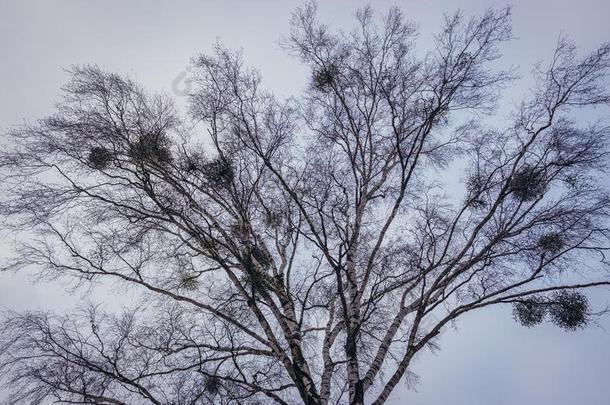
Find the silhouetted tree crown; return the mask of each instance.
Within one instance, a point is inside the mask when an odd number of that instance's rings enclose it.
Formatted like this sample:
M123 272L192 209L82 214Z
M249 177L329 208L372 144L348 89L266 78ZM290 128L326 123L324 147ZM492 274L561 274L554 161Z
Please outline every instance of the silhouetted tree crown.
M400 381L412 381L411 361L418 352L435 345L443 328L467 312L496 305L512 305L514 319L528 328L547 320L569 331L584 327L595 318L584 290L610 284L604 253L608 250L610 200L606 187L609 129L603 122L576 121L575 109L608 106L609 43L581 58L571 42L561 38L549 60L534 71L535 86L511 114L499 114L501 92L517 80L513 68L502 70L501 45L511 40L510 9L491 10L469 20L459 13L447 16L427 55L416 49L417 30L396 7L377 19L369 7L357 11L354 32L335 32L317 20L315 4L309 3L295 11L283 46L311 70L301 96L282 100L263 88L259 72L246 67L241 54L218 45L210 54L195 57L188 113L180 114L169 96L146 93L135 81L90 65L74 67L54 115L11 131L0 157L2 179L0 207L5 227L19 235L13 259L5 268L70 280L82 288L104 280L118 284L129 304L118 315L99 306L85 306L65 315L46 312L5 313L0 334L0 377L13 394L11 403L186 404L285 404L384 403Z

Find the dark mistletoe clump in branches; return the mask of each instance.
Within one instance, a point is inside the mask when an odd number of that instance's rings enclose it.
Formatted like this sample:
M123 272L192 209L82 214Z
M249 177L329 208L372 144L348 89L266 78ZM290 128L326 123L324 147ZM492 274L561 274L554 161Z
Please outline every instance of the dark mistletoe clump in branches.
M186 173L190 174L197 173L203 176L203 177L210 185L222 187L226 188L232 183L235 177L235 170L231 161L226 157L219 157L214 159L206 160L202 153L196 152L185 157L182 162L181 169Z
M523 202L529 202L538 199L545 193L547 186L544 174L541 169L527 165L526 165L512 175L510 186L510 190L516 198Z
M589 305L587 297L582 293L571 291L559 291L553 295L550 301L549 313L554 323L567 330L575 330L585 326L588 320L587 316Z
M333 85L337 80L339 71L337 66L333 63L320 67L314 71L312 80L314 88L320 91L325 92L330 91Z
M192 174L200 171L204 161L205 160L201 152L193 152L186 154L182 160L181 169L186 173Z
M246 265L246 272L242 277L242 281L247 291L250 295L250 299L255 299L260 296L268 296L270 285L267 279L267 275L257 269L250 263Z
M553 323L566 330L575 330L584 327L588 321L588 316L589 304L586 296L579 292L575 291L558 291L547 297L543 296L534 296L517 301L513 307L513 314L516 320L524 326L529 327L539 324L548 316Z
M547 313L547 307L542 299L535 297L524 299L514 304L513 311L513 315L516 320L524 326L529 327L539 324L543 321Z
M206 377L205 382L205 390L208 394L212 396L216 396L219 392L222 387L222 382L216 376L210 375Z
M231 162L230 162L224 158L218 158L203 164L202 170L205 177L209 182L215 185L222 186L226 187L231 184L235 176L235 172Z
M252 258L256 260L257 263L265 269L266 269L272 264L272 260L269 254L259 247L254 245L251 249L250 254Z
M166 135L160 132L142 133L138 138L130 147L129 154L134 161L140 164L164 165L172 162L171 148L171 141Z
M555 254L559 253L565 244L564 238L557 232L549 232L539 237L537 244L538 248L544 252Z
M102 170L107 168L111 162L113 158L112 153L108 149L104 147L96 146L97 147L92 147L89 153L87 158L92 167Z
M186 290L190 291L194 291L198 288L200 284L200 280L198 278L199 275L195 273L182 272L179 276L180 287Z

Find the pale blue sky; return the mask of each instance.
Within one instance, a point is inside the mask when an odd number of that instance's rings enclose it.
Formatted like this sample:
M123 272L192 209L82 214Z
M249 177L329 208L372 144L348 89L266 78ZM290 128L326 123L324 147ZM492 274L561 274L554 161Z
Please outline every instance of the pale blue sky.
M261 69L266 85L280 95L298 94L306 85L307 71L282 51L278 44L279 35L287 32L290 11L301 2L289 1L62 1L0 0L0 130L4 131L26 119L35 119L50 114L66 76L61 68L80 63L95 63L108 69L132 75L150 90L172 92L172 84L187 67L191 56L209 51L217 39L235 49L243 46L246 62ZM458 322L457 330L445 330L441 342L442 349L438 354L424 353L416 360L414 370L422 377L416 392L399 387L391 403L468 405L505 404L601 405L609 402L610 390L610 318L601 319L601 326L570 334L547 324L533 330L521 327L512 321L510 308L470 314ZM519 65L526 78L532 63L549 57L559 34L564 32L586 51L610 39L608 20L610 3L602 0L560 1L518 0L513 3L515 41L505 48L506 62ZM463 9L466 14L477 13L490 6L505 6L503 1L462 0L448 1L382 0L369 2L381 13L392 3L402 7L406 15L421 24L421 45L430 43L430 35L440 26L442 13ZM0 274L0 306L16 309L69 307L79 296L69 296L56 284L31 286L23 275ZM354 10L365 1L321 1L320 16L331 25L350 28ZM525 87L516 86L507 95L507 102L516 101ZM596 293L596 302L604 304L610 301L610 291ZM97 294L105 299L109 292ZM3 240L4 250L10 241Z

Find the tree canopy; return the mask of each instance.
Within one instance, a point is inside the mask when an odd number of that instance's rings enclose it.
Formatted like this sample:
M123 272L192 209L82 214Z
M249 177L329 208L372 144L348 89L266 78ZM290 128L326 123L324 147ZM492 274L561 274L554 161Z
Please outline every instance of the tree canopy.
M581 58L572 43L562 37L547 63L535 68L535 85L509 116L498 116L501 91L518 79L513 68L504 69L500 46L511 39L510 9L490 10L470 20L459 13L445 17L443 28L434 38L434 49L424 54L417 47L417 28L395 7L377 19L370 7L357 11L354 31L337 33L318 21L312 2L294 11L284 49L310 68L309 86L296 98L280 99L263 87L260 74L245 65L241 54L218 45L211 53L194 58L188 114L179 114L170 96L148 93L133 80L90 65L74 66L55 114L7 133L8 148L0 153L1 190L0 205L6 228L22 235L7 269L35 271L46 277L70 279L85 287L104 279L133 288L145 297L117 314L95 305L64 315L44 312L5 313L0 334L0 375L18 403L40 404L48 398L63 403L132 404L285 404L384 403L399 382L409 378L413 355L436 343L440 330L465 313L494 305L512 305L515 320L530 327L546 319L569 331L586 326L593 313L584 290L610 284L604 253L608 250L610 197L603 181L607 174L609 126L576 118L575 109L609 105L607 76L610 65L610 43ZM583 272L587 260L596 263Z

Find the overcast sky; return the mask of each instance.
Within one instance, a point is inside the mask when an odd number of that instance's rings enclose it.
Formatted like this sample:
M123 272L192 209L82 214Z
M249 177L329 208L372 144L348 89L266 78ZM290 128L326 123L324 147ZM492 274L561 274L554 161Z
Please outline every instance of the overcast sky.
M0 0L0 131L5 131L25 120L32 120L52 113L60 87L68 79L62 68L81 63L95 63L109 70L131 75L150 90L176 93L183 106L184 73L192 56L209 51L218 38L231 48L243 48L246 62L260 69L266 85L279 95L298 94L306 84L308 73L298 62L285 54L277 43L280 35L288 32L289 13L299 2L282 0L270 1L60 1ZM457 329L443 332L440 352L420 354L413 369L422 378L414 392L401 385L392 399L391 404L449 404L453 405L506 404L602 405L610 402L610 317L600 320L600 326L570 334L548 324L529 330L512 322L510 307L486 312L469 314L458 322ZM606 0L515 0L513 4L515 41L505 48L506 63L519 65L525 80L532 64L549 57L560 32L568 35L583 50L590 50L610 38L610 3ZM0 274L0 306L19 310L27 308L60 308L72 305L84 294L68 295L59 285L31 284L25 275ZM468 15L479 13L488 6L503 7L506 2L457 0L451 1L382 0L369 2L381 13L391 4L399 5L408 17L420 23L421 45L430 44L431 35L440 25L443 13L461 9ZM321 1L320 17L331 25L347 28L351 27L354 10L365 1ZM610 301L610 290L596 293L595 302L604 305ZM525 87L512 87L507 103L515 102ZM10 242L5 236L2 251L4 255ZM107 298L107 292L97 298Z

